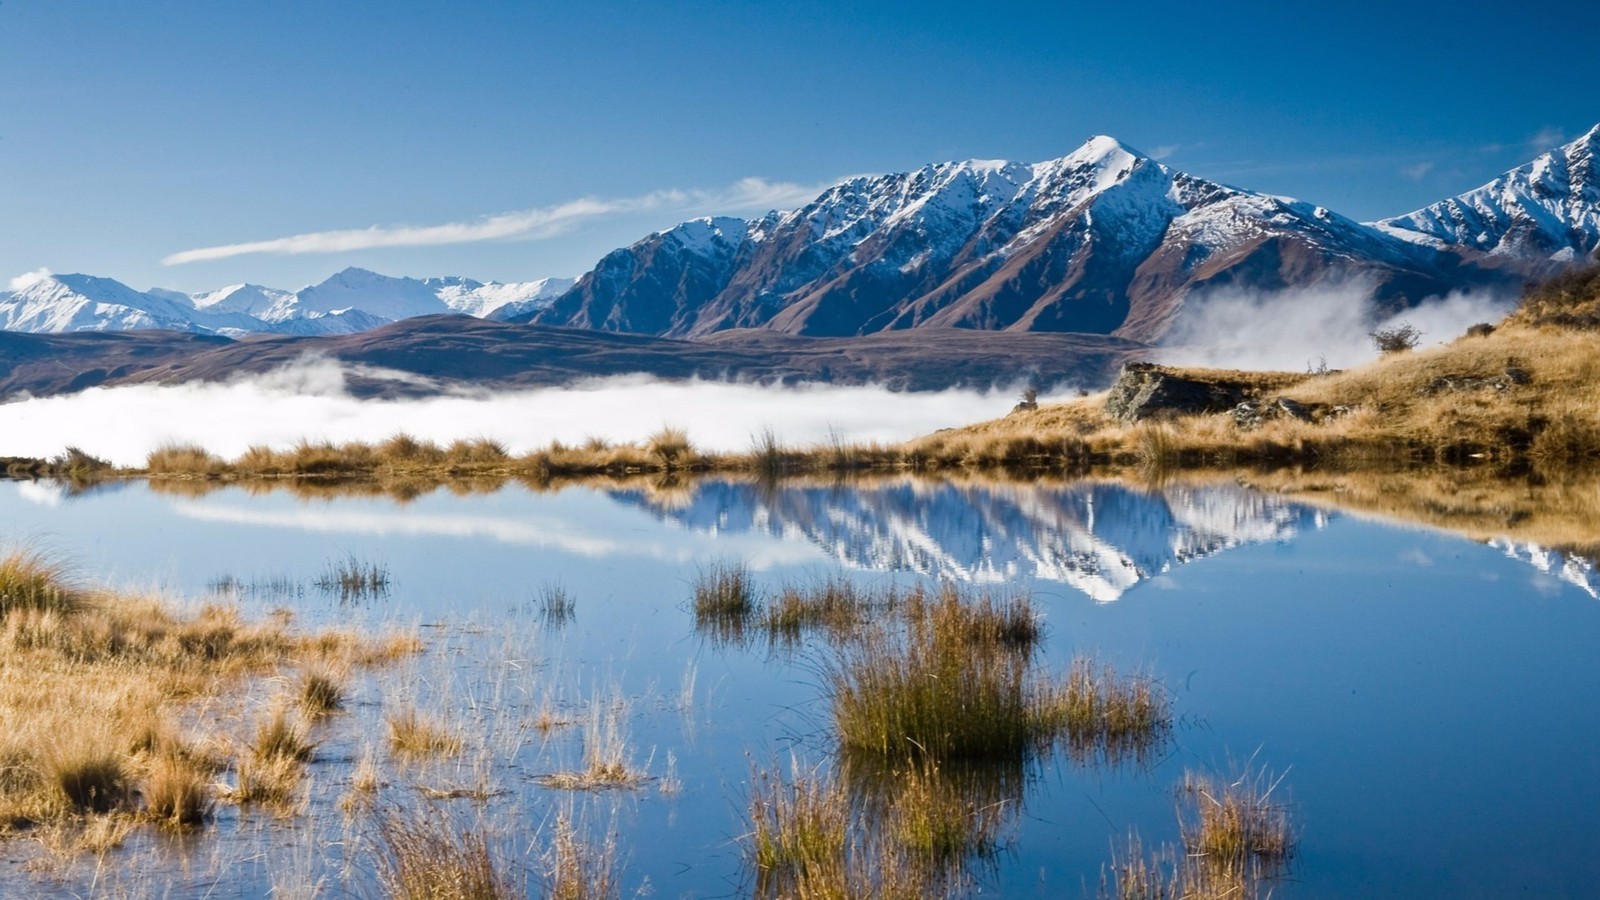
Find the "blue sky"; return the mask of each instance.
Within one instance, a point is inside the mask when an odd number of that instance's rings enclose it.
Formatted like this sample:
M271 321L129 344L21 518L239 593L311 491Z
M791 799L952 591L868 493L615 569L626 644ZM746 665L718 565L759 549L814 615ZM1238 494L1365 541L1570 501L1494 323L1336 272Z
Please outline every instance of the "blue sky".
M1589 3L1545 4L1535 18L1500 3L895 3L808 2L362 3L5 0L0 5L0 281L39 268L110 276L137 286L199 290L244 280L293 289L351 264L410 276L460 274L510 281L582 273L605 251L696 214L754 214L850 174L906 170L930 161L979 157L1036 161L1066 154L1092 134L1110 134L1185 171L1255 190L1299 196L1363 220L1403 212L1473 187L1600 122Z

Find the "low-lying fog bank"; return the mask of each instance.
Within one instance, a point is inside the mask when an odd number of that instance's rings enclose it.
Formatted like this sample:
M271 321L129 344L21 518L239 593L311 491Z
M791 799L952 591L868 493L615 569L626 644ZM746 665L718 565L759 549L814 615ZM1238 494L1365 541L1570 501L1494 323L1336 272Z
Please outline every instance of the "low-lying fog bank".
M568 386L496 394L385 401L358 400L344 391L345 371L327 360L237 382L95 388L72 395L32 399L0 405L0 455L50 457L71 445L120 465L141 465L150 451L165 443L192 443L230 459L256 444L286 449L300 441L377 442L398 432L441 443L461 438L487 437L500 441L514 454L540 448L555 440L573 444L594 436L616 442L639 441L666 426L684 428L697 448L712 451L744 451L767 428L785 445L803 447L831 440L896 442L936 430L1005 415L1016 401L1019 389L894 392L881 387L813 384L780 387L711 382L666 382L636 375L588 380Z

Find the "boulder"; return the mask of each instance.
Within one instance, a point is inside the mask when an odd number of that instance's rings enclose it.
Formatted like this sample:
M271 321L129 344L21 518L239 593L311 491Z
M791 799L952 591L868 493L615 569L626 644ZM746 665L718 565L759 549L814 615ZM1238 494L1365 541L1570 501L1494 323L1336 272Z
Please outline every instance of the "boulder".
M1183 373L1153 363L1128 363L1123 368L1105 401L1105 409L1108 415L1126 422L1135 422L1155 417L1166 417L1231 411L1248 398L1252 392L1250 384L1225 378L1203 378Z

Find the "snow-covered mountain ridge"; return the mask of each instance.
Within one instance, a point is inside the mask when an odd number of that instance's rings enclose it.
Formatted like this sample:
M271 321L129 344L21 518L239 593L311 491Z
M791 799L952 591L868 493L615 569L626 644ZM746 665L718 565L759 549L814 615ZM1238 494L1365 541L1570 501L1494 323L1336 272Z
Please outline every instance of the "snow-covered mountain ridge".
M574 284L572 279L551 278L521 283L480 282L460 277L418 279L386 276L350 267L319 283L292 292L251 284L238 284L190 295L159 289L141 292L112 279L76 274L48 275L20 289L0 295L0 330L46 333L159 329L221 334L274 333L309 335L345 334L365 331L403 318L432 314L459 314L484 317L499 311L524 312L540 307Z
M762 328L800 335L847 336L933 325L989 330L1096 332L1149 341L1161 338L1182 313L1186 297L1219 287L1277 290L1334 281L1371 284L1379 307L1393 311L1459 289L1518 286L1600 247L1600 188L1592 162L1598 129L1474 192L1396 219L1364 224L1310 203L1242 190L1181 173L1108 137L1095 137L1064 158L1033 164L980 160L929 165L911 172L842 181L799 209L748 220L714 218L682 223L607 255L566 294L524 318L541 323L692 338L734 328Z
M252 332L344 335L419 315L444 313L678 338L751 328L808 336L852 336L927 327L1106 334L1147 342L1161 339L1183 315L1188 299L1218 288L1269 292L1336 282L1370 286L1377 309L1387 314L1453 291L1492 288L1510 292L1600 249L1600 179L1594 160L1600 125L1583 136L1467 193L1401 216L1364 224L1311 203L1242 190L1179 172L1107 136L1094 137L1065 157L1033 164L994 160L935 163L910 172L846 179L799 208L750 219L712 217L683 222L606 255L583 277L506 284L461 278L396 278L353 268L294 292L243 283L190 296L157 289L142 293L115 281L83 275L55 276L0 296L0 329L43 332L163 328L234 335Z

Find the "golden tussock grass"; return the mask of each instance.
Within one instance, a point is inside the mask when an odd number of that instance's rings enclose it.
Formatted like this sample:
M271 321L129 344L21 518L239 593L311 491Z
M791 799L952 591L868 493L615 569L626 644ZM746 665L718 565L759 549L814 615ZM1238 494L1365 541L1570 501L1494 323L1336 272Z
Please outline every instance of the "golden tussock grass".
M497 855L484 824L463 824L443 810L425 806L387 811L378 817L375 852L377 880L385 896L397 900L506 900L524 896L511 875L509 865Z
M188 703L229 691L249 677L270 677L284 665L353 665L390 659L400 648L347 632L307 635L292 632L283 618L248 623L235 608L211 604L186 612L166 598L113 593L76 584L62 566L36 552L21 549L0 557L0 573L7 573L13 599L0 616L0 749L0 832L60 826L84 815L106 814L186 827L204 822L215 763L170 738ZM270 719L263 725L261 746L276 746L271 752L241 751L238 764L241 790L266 780L283 781L266 771L282 759L298 767L305 754L303 737L294 741L295 725Z
M386 715L385 720L388 731L389 747L395 755L404 758L417 759L454 756L462 751L464 740L458 728L452 727L433 717L422 713L413 706L405 706Z

